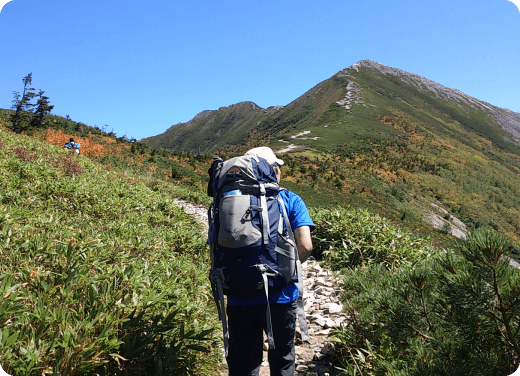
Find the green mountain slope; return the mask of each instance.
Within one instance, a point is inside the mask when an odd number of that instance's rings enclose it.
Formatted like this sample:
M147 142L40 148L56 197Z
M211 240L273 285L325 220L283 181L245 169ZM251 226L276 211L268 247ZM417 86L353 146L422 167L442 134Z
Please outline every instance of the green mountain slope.
M174 187L158 179L151 190L144 182L149 178L103 164L33 137L18 135L4 129L0 120L0 323L0 363L5 371L13 375L56 374L71 375L101 374L106 375L140 375L152 373L174 375L200 374L204 375L215 374L219 355L213 330L218 324L207 280L207 253L204 239L195 220L173 201Z
M241 104L206 113L185 124L179 124L153 139L156 145L177 150L213 153L224 150L229 155L242 152L251 147L266 143L279 153L285 153L284 185L298 191L311 206L350 205L363 208L367 207L409 227L432 233L432 225L440 231L461 236L472 228L484 226L492 227L520 244L520 114L491 105L417 75L367 60L363 60L325 80L286 106L263 110L253 105L248 111L232 109L245 107ZM168 144L167 137L174 132L177 142ZM231 119L230 113L234 114L233 120L225 124L220 119Z
M520 114L493 106L419 76L367 60L363 60L320 83L285 107L274 107L264 110L250 102L244 102L214 111L205 111L187 123L175 125L160 135L142 140L149 145L191 152L214 152L232 144L239 145L252 140L271 141L273 146L284 146L278 139L300 146L310 147L324 150L344 144L361 144L353 140L363 136L376 134L392 138L393 133L402 134L407 130L398 132L383 121L382 117L392 115L392 109L400 110L411 119L422 122L433 132L449 137L452 131L446 132L442 123L448 121L461 127L462 132L478 133L492 140L496 145L516 153L520 153ZM309 132L303 137L291 138L302 132Z
M201 114L193 125L203 134L208 127L242 141L218 151L225 158L259 143L269 143L279 151L294 143L283 155L283 185L304 197L317 228L313 235L315 255L341 270L346 282L342 300L352 322L330 334L333 341L343 343L335 357L349 373L393 370L401 374L467 374L468 365L481 374L508 374L518 367L518 270L506 266L502 252L518 258L518 250L492 232L472 230L477 227L492 227L520 244L520 160L517 150L517 115L405 72L364 61L323 82L284 108L259 109L250 102ZM210 157L199 153L212 147L212 138L202 145L196 133L185 137L193 143L193 154L149 147L61 117L48 116L45 128L28 128L28 135L14 135L9 129L9 111L0 110L0 324L0 364L9 374L126 375L221 375L217 316L210 297L207 248L195 221L171 200L175 196L210 204L204 192ZM68 153L61 145L71 136L82 141L82 156ZM465 251L450 247L453 235L463 237L468 230L474 231ZM230 118L229 126L219 128L216 115Z
M255 104L251 102L243 102L228 107L222 108L216 111L204 111L200 113L193 119L187 123L183 124L174 125L161 135L143 139L142 141L149 146L201 153L211 152L239 142L251 131L266 114L276 110L263 110ZM226 140L222 142L216 142L216 140Z

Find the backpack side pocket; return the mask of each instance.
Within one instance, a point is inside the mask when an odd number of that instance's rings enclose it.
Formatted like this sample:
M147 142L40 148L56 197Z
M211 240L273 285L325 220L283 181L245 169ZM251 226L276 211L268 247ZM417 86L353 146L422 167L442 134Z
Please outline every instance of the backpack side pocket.
M231 195L222 197L220 202L219 215L220 226L218 236L218 243L227 248L239 248L251 245L262 239L261 231L253 226L253 216L258 215L257 211L252 210L249 195Z
M297 250L294 244L290 239L278 234L278 244L275 248L275 252L277 253L279 271L282 275L287 283L296 275L296 261L297 259L296 254Z

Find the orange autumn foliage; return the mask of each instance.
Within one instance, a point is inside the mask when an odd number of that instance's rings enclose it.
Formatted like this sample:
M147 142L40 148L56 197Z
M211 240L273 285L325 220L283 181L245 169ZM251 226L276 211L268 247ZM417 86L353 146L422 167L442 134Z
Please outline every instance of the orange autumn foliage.
M69 142L70 138L74 138L75 142L80 144L80 153L86 155L91 155L100 156L104 154L105 149L103 145L95 143L91 141L87 138L83 138L71 135L66 133L61 130L54 131L50 129L47 129L44 136L45 140L55 145L59 145L63 146Z

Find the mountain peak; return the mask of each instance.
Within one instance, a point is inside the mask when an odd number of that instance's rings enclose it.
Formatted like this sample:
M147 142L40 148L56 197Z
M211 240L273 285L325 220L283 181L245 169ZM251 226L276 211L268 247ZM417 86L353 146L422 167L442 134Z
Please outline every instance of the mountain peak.
M190 122L201 120L205 118L218 111L231 110L256 110L263 109L253 102L249 101L244 101L238 103L227 106L223 106L216 110L205 110L197 114Z
M376 70L384 74L390 74L396 76L413 76L427 81L434 82L415 74L404 71L400 69L387 66L372 60L364 59L352 65L352 66L346 69L354 69L358 72L360 67L372 70Z
M418 112L426 112L438 107L432 118L440 113L450 114L452 118L472 129L485 130L490 138L505 147L510 143L520 147L520 114L493 106L455 89L451 89L419 75L381 64L369 59L364 59L338 72L332 79L323 81L286 106L271 107L264 109L250 101L239 102L216 110L202 111L186 123L173 126L164 134L148 138L149 145L173 148L186 151L191 150L213 151L230 144L241 145L250 138L257 142L280 136L290 137L289 133L295 131L313 131L322 141L314 143L321 147L328 143L340 145L351 137L346 135L344 139L335 134L330 140L326 140L326 133L331 129L339 129L348 124L355 124L359 127L357 120L352 120L356 115L356 108L364 107L363 113L367 115L361 121L368 127L380 126L378 119L388 115L388 108L403 105L403 112L410 110L417 117L416 108L423 106L428 107ZM339 105L348 111L337 110L333 103ZM500 131L495 126L499 126L506 132L498 136ZM369 125L373 120L377 123Z
M488 103L470 96L456 89L446 87L436 82L414 73L407 72L403 70L384 65L368 59L364 59L337 73L341 76L350 76L358 72L362 69L374 71L377 71L384 75L391 75L397 77L403 82L414 87L420 91L429 91L434 93L437 98L442 99L449 102L456 103L458 107L467 113L469 111L463 107L464 104L474 110L482 111L495 119L502 127L506 131L511 134L513 139L508 139L508 141L520 146L520 114L512 111L494 106Z
M375 61L368 59L364 59L362 60L361 60L351 66L353 68L360 66L368 68L374 68L385 67L385 66Z

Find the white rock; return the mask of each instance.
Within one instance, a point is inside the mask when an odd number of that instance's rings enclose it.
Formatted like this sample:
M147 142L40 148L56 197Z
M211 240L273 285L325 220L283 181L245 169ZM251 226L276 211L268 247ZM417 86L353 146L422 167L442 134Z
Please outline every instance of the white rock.
M319 319L323 319L324 317L319 313L314 313L310 315L307 315L307 319L312 322L314 322Z
M334 286L333 282L327 281L324 278L320 277L318 279L317 277L316 283L317 285L325 287L334 287Z
M315 334L320 335L328 336L332 330L332 328L327 328L329 329L325 329L320 331Z
M325 320L325 324L324 327L327 328L333 328L337 327L337 324L331 319L329 318Z
M321 292L322 295L329 296L333 294L334 293L333 289L328 288L324 288Z
M331 303L326 303L324 307L324 313L334 314L339 313L340 313L343 311L343 307L341 304Z
M339 319L335 319L334 322L336 323L336 327L340 327L341 325L345 320L345 318L337 318Z
M326 319L325 319L321 317L313 321L316 323L316 324L322 327L325 327L327 323Z
M295 372L296 370L296 372L306 374L304 373L310 369L305 365L301 364L301 365L296 366Z

